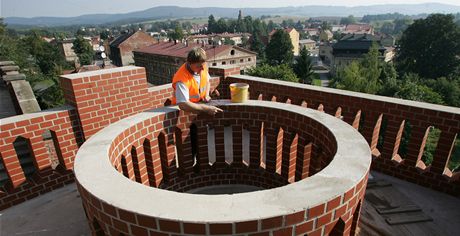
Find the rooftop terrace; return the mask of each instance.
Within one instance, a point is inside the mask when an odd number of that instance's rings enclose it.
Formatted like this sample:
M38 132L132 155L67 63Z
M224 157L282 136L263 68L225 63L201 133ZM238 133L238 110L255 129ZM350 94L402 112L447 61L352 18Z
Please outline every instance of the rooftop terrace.
M388 188L388 184L371 182L364 196L369 167L380 177L404 184L403 179L454 196L436 195L451 202L420 203L419 199L428 198L436 194L424 192L420 198L405 194L421 210L411 210L417 212L411 219L434 218L433 222L423 223L425 231L446 234L458 231L458 220L446 221L440 224L438 219L458 219L458 215L441 214L439 209L457 205L460 194L459 173L451 170L449 165L457 135L460 131L460 109L397 99L239 75L239 68L223 67L211 68L213 90L219 90L219 99L229 98L228 84L235 82L244 82L250 84L250 98L255 101L240 105L218 102L227 111L213 118L178 111L175 107L167 107L172 90L170 85L148 88L144 69L139 67L125 67L64 76L60 79L67 103L63 108L1 119L0 149L3 171L7 176L0 198L1 208L5 209L76 181L91 232L99 234L134 235L162 233L171 234L249 234L259 232L267 234L347 235L360 232L404 232L417 229L401 227L396 231L384 228L388 223L376 217L375 209L393 210L408 203L403 201L392 203L391 196L382 196L376 189ZM204 187L228 184L241 184L259 187L266 190L238 194L207 196L181 193ZM431 164L422 159L431 127L439 129L440 133ZM18 140L28 143L26 152L15 145ZM43 140L44 132L51 132L51 139ZM392 217L389 223L400 222L401 218ZM361 230L357 227L361 208ZM396 181L377 172L397 177ZM22 204L1 213L21 208ZM26 166L25 159L33 161ZM58 165L51 165L57 159Z

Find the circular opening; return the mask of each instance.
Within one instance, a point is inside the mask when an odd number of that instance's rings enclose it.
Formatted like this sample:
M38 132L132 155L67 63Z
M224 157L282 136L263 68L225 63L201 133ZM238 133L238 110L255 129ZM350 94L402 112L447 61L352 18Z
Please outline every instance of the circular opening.
M112 163L116 170L131 180L164 190L201 194L232 194L276 188L304 179L320 171L330 163L336 150L336 143L331 132L314 120L293 112L280 110L275 107L257 107L233 106L220 103L219 107L225 111L213 117L196 115L189 113L169 113L161 121L154 118L149 119L149 125L145 128L154 133L142 143L128 146L123 142L119 142L116 148L125 153L112 158ZM141 129L131 129L124 130L126 134L119 136L116 140L126 140L126 137L140 137L146 133ZM245 83L233 83L229 87L246 89L250 86ZM129 141L136 143L136 139ZM154 120L160 123L155 125Z

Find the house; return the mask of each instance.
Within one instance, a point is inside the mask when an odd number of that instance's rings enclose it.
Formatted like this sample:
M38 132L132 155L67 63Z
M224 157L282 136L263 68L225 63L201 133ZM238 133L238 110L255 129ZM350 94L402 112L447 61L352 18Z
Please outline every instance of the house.
M333 36L333 33L329 30L321 30L320 36L319 37L321 42L327 42L331 40L332 40Z
M392 55L394 55L394 49L388 49L392 51L385 52L389 50L382 46L381 42L379 38L375 36L366 34L360 35L355 34L351 34L344 37L336 43L332 45L332 59L331 72L333 73L337 72L341 68L347 66L353 62L353 61L358 60L368 53L371 47L374 43L378 45L378 49L380 54L380 58L384 61L388 61L392 60Z
M309 51L315 48L316 44L316 41L309 39L302 39L304 40L299 40L299 43L300 49L303 48L305 48L309 50Z
M63 55L65 59L65 60L72 63L79 59L78 58L78 57L74 51L72 47L73 47L73 43L74 39L66 39L62 40L55 40L50 43L56 45L57 45L58 48L62 56Z
M374 30L372 26L368 24L348 24L345 28L345 30L341 32L344 34L368 34L372 35L374 34Z
M121 35L110 43L110 58L115 66L124 66L134 64L133 54L132 51L136 49L142 48L153 44L159 41L153 38L148 34L142 31L133 32L127 33Z
M310 37L318 37L320 33L320 30L317 28L305 28L303 31Z
M146 47L134 50L134 60L136 66L141 66L146 68L147 79L149 83L156 85L166 84L171 82L173 76L177 70L186 60L187 55L190 50L195 47L200 47L205 50L208 58L207 62L208 66L218 66L233 65L239 66L242 72L256 65L256 53L240 47L232 45L218 45L216 46L197 43L191 43L159 42L159 43Z
M299 45L300 35L296 29L292 28L284 28L286 29L282 29L289 34L293 48L293 52L294 56L298 56L299 54ZM277 29L273 29L269 34L269 41L274 33L275 33Z

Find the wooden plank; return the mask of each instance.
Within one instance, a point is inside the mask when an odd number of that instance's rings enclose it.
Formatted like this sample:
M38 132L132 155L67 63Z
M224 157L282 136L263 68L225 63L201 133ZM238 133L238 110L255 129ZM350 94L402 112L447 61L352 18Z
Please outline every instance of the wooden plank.
M378 180L376 181L369 181L367 185L367 189L374 188L387 187L392 186L392 184L388 182L384 181L380 181Z
M404 205L402 206L401 206L393 208L376 208L377 212L380 214L392 214L397 213L414 212L421 211L421 210L418 206L414 205Z
M410 215L395 215L385 219L386 222L391 225L404 224L414 223L419 222L433 221L434 220L430 217L422 213L418 214Z

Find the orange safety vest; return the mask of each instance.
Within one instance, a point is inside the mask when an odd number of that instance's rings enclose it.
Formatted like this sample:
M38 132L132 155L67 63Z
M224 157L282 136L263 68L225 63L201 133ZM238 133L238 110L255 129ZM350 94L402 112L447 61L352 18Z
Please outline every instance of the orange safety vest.
M208 77L207 79L208 74L208 70L206 64L200 74L200 85L199 89L197 83L193 77L192 73L186 68L186 63L184 63L175 74L172 82L172 86L174 90L172 100L172 105L176 105L176 98L175 94L176 90L176 83L181 82L185 84L189 91L189 101L195 103L196 103L205 98L206 94L206 88Z

